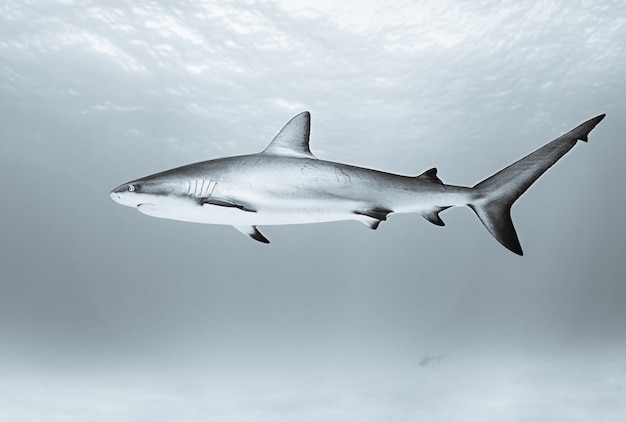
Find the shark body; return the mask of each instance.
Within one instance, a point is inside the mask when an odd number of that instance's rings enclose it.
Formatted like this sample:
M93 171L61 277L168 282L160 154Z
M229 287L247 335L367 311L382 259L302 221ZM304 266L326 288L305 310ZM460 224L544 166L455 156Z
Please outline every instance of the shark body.
M587 141L588 134L605 116L601 115L591 119L473 187L446 185L438 178L436 167L416 176L405 176L318 159L309 150L310 114L303 111L288 122L264 151L254 154L216 159L187 165L122 184L110 193L113 200L123 205L135 207L142 213L156 217L199 223L231 225L257 241L269 243L256 226L312 223L349 220L356 220L375 230L391 213L419 213L432 223L443 226L439 213L450 207L467 205L473 210L493 236L504 246L516 254L522 255L522 250L510 216L510 207L535 180L564 155L580 140Z

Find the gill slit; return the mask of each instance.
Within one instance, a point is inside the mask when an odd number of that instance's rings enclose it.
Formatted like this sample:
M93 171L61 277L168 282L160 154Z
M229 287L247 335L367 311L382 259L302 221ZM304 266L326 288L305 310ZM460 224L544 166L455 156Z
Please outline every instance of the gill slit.
M192 180L188 180L188 189L187 196L193 196L197 198L210 198L214 191L217 183L213 180L197 179Z

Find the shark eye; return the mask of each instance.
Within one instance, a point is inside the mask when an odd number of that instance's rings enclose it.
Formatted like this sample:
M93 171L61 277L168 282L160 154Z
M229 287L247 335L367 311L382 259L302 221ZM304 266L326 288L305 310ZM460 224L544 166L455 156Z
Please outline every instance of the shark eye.
M128 186L128 191L130 192L134 192L136 190L135 186L131 184L131 185Z

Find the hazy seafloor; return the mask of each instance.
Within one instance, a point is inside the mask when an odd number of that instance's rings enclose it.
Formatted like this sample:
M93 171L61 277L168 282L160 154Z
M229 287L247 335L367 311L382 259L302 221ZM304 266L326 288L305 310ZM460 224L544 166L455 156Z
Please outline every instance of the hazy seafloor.
M324 365L314 358L299 362L267 358L257 361L250 355L242 359L213 359L211 367L195 367L183 358L146 365L139 360L87 367L84 363L74 366L65 360L55 371L49 361L40 370L8 369L2 371L0 383L0 420L21 421L191 421L208 420L231 421L347 421L460 421L469 420L492 421L623 421L626 414L626 353L598 348L594 350L577 350L537 353L465 353L461 350L448 350L439 360L427 359L428 354L416 356L414 361L376 362L359 361L357 356L346 356Z

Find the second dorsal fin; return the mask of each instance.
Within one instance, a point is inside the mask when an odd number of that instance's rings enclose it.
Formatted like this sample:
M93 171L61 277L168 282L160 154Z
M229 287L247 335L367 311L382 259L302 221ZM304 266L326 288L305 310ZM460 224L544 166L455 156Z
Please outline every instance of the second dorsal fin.
M438 178L437 173L437 168L432 168L417 176L418 178L428 180L439 184L444 185L442 181Z
M263 152L265 154L280 155L285 156L307 158L316 158L310 151L309 147L310 125L310 113L305 111L292 118L281 130L274 138L268 146Z

